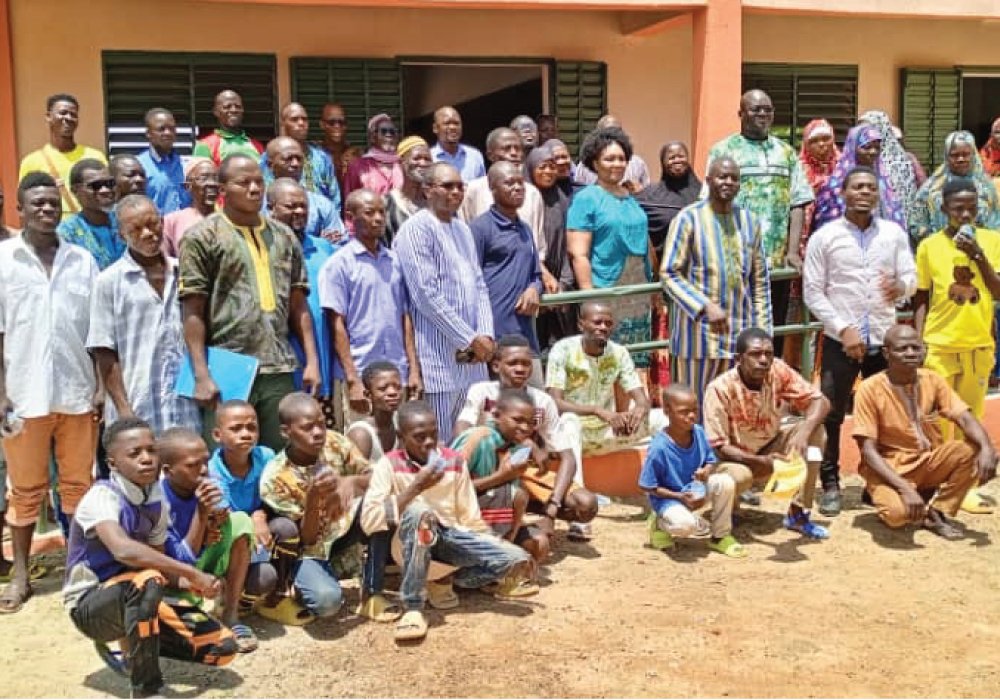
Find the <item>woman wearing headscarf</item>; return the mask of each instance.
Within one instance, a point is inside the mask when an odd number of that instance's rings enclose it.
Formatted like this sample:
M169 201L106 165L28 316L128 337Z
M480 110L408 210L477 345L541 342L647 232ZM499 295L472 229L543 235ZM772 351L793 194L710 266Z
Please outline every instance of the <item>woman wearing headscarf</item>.
M403 174L403 184L398 188L392 189L385 198L386 206L386 221L385 236L386 244L390 246L395 235L406 220L425 206L426 202L423 187L427 173L433 161L427 141L418 136L411 136L402 140L397 148Z
M976 147L974 135L967 131L954 131L945 138L944 161L927 180L917 194L909 219L911 237L918 242L947 225L947 216L941 211L943 186L957 176L972 179L975 183L978 194L978 209L976 225L983 228L996 229L1000 224L1000 200L993 182L986 174Z
M988 176L992 178L1000 178L1000 118L997 118L992 124L989 138L981 149L980 154L985 171Z
M661 177L659 181L640 191L635 197L647 216L649 237L658 261L662 255L663 247L670 225L681 209L697 201L700 195L702 184L691 167L689 150L684 142L672 141L662 146L660 150ZM652 386L665 387L670 383L669 358L666 349L651 352L650 365L650 382ZM668 312L665 304L655 303L652 312L652 331L654 340L669 340ZM659 407L660 391L650 391L653 407Z
M535 148L528 154L525 164L526 172L530 182L539 190L543 201L544 213L543 237L546 245L545 257L543 261L543 282L546 293L554 293L574 288L572 271L566 252L566 216L571 198L559 187L558 172L550 138L545 144ZM542 307L537 322L537 330L540 347L545 349L560 339L575 334L575 316L572 306L562 307Z
M582 189L573 197L567 216L567 250L579 289L617 287L644 283L652 280L652 247L649 241L646 214L622 182L626 166L633 154L631 141L620 128L608 127L594 130L586 138L581 149L581 164L597 173L597 182ZM650 339L650 319L651 297L643 295L634 295L615 301L616 328L612 340L621 344L644 342ZM649 359L645 352L633 356L637 367L646 367Z
M892 221L902 227L906 226L905 211L896 194L886 173L881 159L882 147L881 133L877 128L869 124L860 124L849 131L842 153L832 173L826 183L817 194L813 219L813 230L817 230L823 225L842 216L845 210L842 192L844 181L849 173L857 166L866 166L875 172L879 187L879 210L877 214L880 218Z
M915 172L911 158L895 135L891 121L886 113L876 110L863 113L859 121L876 127L879 131L881 144L880 161L883 172L902 210L903 217L906 222L915 200L918 187ZM908 230L907 224L903 223L904 230Z
M345 201L350 192L357 189L366 188L384 196L393 189L403 186L403 174L399 157L396 152L398 141L398 130L389 115L383 113L370 118L368 125L368 135L369 147L365 154L352 162L348 168L345 179L343 196Z
M817 119L809 122L803 130L801 147L799 157L806 178L813 191L814 197L818 195L829 179L840 156L835 140L835 133L831 124L825 119ZM799 323L803 320L801 279L794 279L791 285L788 318L789 323ZM802 337L797 335L787 337L783 346L783 360L797 369L800 369L801 359ZM809 236L816 227L813 222L815 209L815 200L806 206L799 252L800 258L804 259Z

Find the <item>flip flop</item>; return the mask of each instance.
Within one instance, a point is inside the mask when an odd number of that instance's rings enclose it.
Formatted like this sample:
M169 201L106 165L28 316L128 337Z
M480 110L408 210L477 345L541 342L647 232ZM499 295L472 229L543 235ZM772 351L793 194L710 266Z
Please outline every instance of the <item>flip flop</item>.
M448 610L457 608L460 604L460 600L453 587L450 582L441 583L443 582L428 581L426 585L427 589L427 598L428 602L433 608L441 610Z
M23 608L25 603L33 596L34 591L29 583L19 597L12 594L11 589L15 584L9 583L0 594L0 614L14 614L18 612Z
M422 612L418 610L410 610L403 615L396 624L394 635L395 641L414 641L422 639L426 636L428 628L426 620Z
M802 510L795 515L786 515L782 523L786 529L797 532L810 539L820 540L829 538L829 532L827 528L816 524L811 521L809 511Z
M365 617L373 621L385 623L393 622L397 620L402 616L403 612L400 606L395 603L390 603L382 594L377 594L371 596L359 605L354 614Z
M45 565L37 561L29 563L29 581L34 582L38 581L45 577L48 574L49 570ZM11 582L12 576L13 565L11 565L11 569L5 574L0 575L0 584L6 584Z
M278 604L271 606L260 604L257 608L257 614L267 619L289 626L304 626L314 621L315 616L307 610L295 602L292 598L284 597Z
M513 578L508 576L498 582L483 587L483 591L494 596L497 600L516 600L536 595L540 590L539 586L535 583L526 579Z
M739 559L746 558L749 554L745 547L740 543L730 534L720 539L718 542L709 542L710 549L728 557Z
M994 508L979 492L978 488L974 487L968 491L961 504L961 510L971 514L993 514Z
M107 643L94 641L94 645L95 649L101 659L109 669L118 674L126 677L130 676L128 670L124 655L120 650L112 650Z
M590 523L585 523L571 522L567 534L567 539L571 541L580 542L589 542L593 537L592 528Z
M658 527L656 513L651 513L647 519L648 541L647 546L655 550L664 551L671 549L674 543L671 535Z
M258 647L259 643L258 639L252 629L248 626L242 623L238 623L228 628L232 631L237 647L238 653L249 653L255 651Z

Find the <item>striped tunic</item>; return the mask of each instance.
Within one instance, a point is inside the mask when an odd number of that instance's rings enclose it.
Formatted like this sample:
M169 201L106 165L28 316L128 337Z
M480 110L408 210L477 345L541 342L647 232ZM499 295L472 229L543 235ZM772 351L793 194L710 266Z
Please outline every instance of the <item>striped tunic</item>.
M756 326L772 332L772 316L769 291L769 273L759 228L747 209L735 207L729 216L720 216L713 211L708 200L702 200L683 209L673 222L666 239L660 274L664 288L672 303L671 351L678 357L695 359L732 358L735 353L735 338L744 329ZM719 304L729 315L729 332L723 336L712 331L702 314L709 301Z
M469 347L476 335L493 336L492 309L471 232L466 224L455 216L449 223L440 222L429 210L421 210L404 223L393 242L393 249L401 266L406 287L410 297L417 352L426 392L462 391L475 382L488 379L485 363L459 364L455 358L456 351Z

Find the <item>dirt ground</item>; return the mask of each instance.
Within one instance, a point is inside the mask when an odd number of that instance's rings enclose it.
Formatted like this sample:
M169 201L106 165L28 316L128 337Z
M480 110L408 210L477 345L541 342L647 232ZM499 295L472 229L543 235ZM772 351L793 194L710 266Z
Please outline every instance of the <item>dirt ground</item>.
M261 648L220 670L164 661L170 697L478 696L690 696L811 697L850 696L995 697L1000 695L1000 606L997 602L1000 574L994 542L1000 535L1000 516L960 516L968 531L966 540L949 544L924 531L890 532L880 526L872 510L860 504L860 487L853 476L844 513L831 523L832 540L811 544L780 528L779 508L767 505L749 511L735 534L750 547L751 559L739 561L708 552L703 541L686 540L670 555L644 548L643 508L621 502L602 509L591 545L569 543L559 534L554 559L543 570L543 592L528 603L499 603L480 593L463 593L461 608L447 613L430 612L431 632L420 646L396 647L389 627L361 621L351 613L357 588L348 590L348 603L338 618L288 630L254 616L249 620L261 638ZM128 697L125 681L105 668L62 610L58 592L62 572L59 554L47 554L45 559L56 567L21 614L0 619L0 695L31 697Z

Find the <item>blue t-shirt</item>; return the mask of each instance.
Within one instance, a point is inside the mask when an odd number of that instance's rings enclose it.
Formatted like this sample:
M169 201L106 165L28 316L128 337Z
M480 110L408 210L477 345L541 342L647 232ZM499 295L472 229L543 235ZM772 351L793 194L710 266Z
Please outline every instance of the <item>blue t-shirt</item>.
M706 464L718 462L701 425L694 425L692 444L686 448L680 446L662 429L652 439L639 477L639 486L645 490L660 487L677 492L690 482L695 471ZM649 500L652 508L658 515L665 507L679 503L674 499L665 499L649 494Z
M173 491L166 477L161 477L161 487L170 509L170 522L164 549L166 554L176 560L193 565L197 560L199 554L192 551L185 539L198 506L198 499L193 495L189 498L183 498Z
M618 196L611 194L598 185L589 185L575 194L567 213L566 230L588 231L592 234L590 257L593 287L600 288L614 286L621 275L628 258L632 256L642 257L645 261L647 277L651 279L648 256L648 220L644 211L635 198L630 195Z
M262 508L259 486L262 474L266 465L275 455L274 451L264 445L256 445L250 453L250 468L245 477L241 478L233 476L223 461L221 446L215 450L208 464L209 475L219 486L222 492L222 506L233 512L241 511L250 514Z

